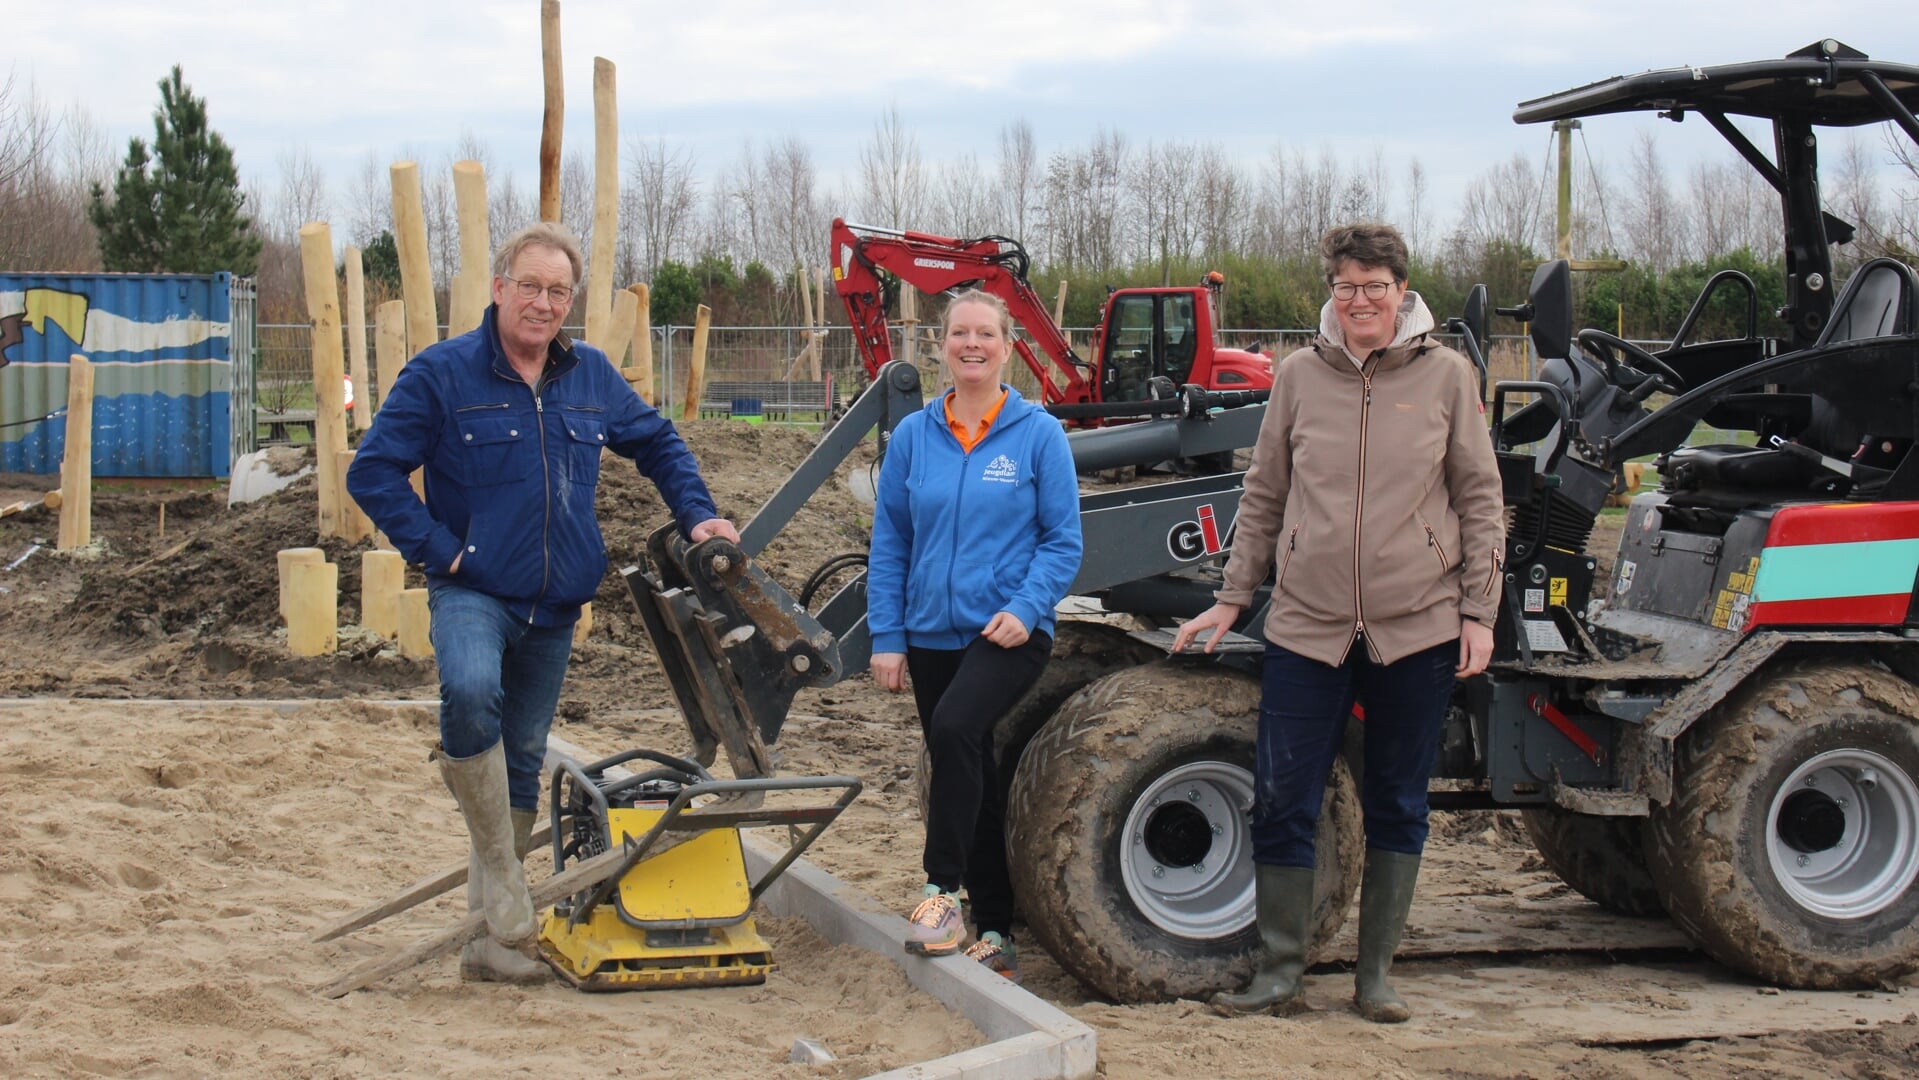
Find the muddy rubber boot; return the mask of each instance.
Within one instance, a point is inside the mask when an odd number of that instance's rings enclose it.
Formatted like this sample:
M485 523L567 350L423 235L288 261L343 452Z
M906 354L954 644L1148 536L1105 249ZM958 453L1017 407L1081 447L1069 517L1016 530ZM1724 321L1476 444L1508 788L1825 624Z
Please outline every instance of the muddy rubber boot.
M1217 992L1209 1001L1209 1007L1218 1015L1229 1016L1283 1010L1294 1003L1301 992L1314 902L1314 869L1285 867L1256 864L1256 918L1261 940L1261 950L1253 977L1240 993Z
M510 983L543 983L551 977L547 966L495 940L489 935L470 942L461 950L460 975L464 980ZM530 836L536 820L536 811L513 809L511 813L516 854L523 860L530 847ZM469 853L468 911L483 910L485 889L490 885L476 855Z
M1375 1023L1403 1023L1411 1017L1411 1010L1393 989L1387 977L1409 913L1422 857L1368 848L1361 890L1354 1002L1359 1015Z
M490 937L505 945L516 945L532 937L536 928L533 907L520 861L515 852L515 829L509 802L505 758L502 744L496 743L485 752L468 758L456 759L443 755L438 758L445 783L455 796L467 824L474 861L481 872L474 880L484 883L480 898Z

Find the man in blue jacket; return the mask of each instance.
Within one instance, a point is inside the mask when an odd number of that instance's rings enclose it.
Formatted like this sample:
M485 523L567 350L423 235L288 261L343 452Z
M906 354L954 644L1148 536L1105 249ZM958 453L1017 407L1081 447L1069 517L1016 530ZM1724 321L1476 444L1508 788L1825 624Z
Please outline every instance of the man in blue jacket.
M535 820L546 740L570 655L573 626L603 579L608 561L593 504L603 448L629 458L654 482L684 533L694 543L716 536L739 542L734 525L720 516L693 458L671 423L640 399L598 348L571 340L561 328L584 269L579 243L564 226L542 222L513 235L495 254L491 304L476 330L427 347L402 369L347 474L348 489L358 504L407 559L425 569L441 692L439 765L461 809L471 838L469 906L486 914L488 934L462 951L463 978L519 982L544 977L544 967L515 951L537 928L521 864ZM409 485L409 474L424 467L424 503Z

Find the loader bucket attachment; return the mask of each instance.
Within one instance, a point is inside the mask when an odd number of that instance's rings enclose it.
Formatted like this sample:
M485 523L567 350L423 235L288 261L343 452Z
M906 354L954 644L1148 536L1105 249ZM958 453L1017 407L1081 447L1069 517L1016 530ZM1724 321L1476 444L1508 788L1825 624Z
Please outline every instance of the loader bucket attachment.
M840 678L838 642L785 591L731 543L719 537L689 545L672 523L650 534L645 550L650 569L629 566L622 572L694 740L698 762L712 765L718 745L726 747L736 778L769 777L773 771L765 746L776 742L796 692L803 687L829 685Z

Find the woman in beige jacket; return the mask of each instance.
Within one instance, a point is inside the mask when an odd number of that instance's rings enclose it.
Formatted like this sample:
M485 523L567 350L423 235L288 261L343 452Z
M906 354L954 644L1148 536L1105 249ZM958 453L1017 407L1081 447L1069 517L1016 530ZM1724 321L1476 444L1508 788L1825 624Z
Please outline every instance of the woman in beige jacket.
M1411 1014L1386 977L1407 916L1427 832L1427 787L1454 681L1483 672L1491 656L1504 552L1503 502L1474 367L1460 354L1432 340L1433 316L1407 284L1407 245L1391 226L1366 224L1334 228L1320 242L1330 293L1315 343L1282 360L1245 482L1232 551L1214 606L1179 628L1176 651L1209 630L1208 651L1240 620L1258 585L1276 574L1263 630L1267 645L1257 751L1253 835L1261 957L1252 982L1241 994L1216 994L1211 1005L1224 1014L1283 1010L1299 995L1311 922L1315 825L1324 790L1355 702L1364 709L1364 774L1361 786L1367 849L1362 887L1355 1003L1361 1015L1378 1022L1403 1022Z

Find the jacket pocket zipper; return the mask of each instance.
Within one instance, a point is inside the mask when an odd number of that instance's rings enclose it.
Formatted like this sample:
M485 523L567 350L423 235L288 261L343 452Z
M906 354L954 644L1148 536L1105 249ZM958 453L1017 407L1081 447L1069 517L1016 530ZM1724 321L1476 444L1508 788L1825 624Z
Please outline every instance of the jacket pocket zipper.
M1434 531L1421 515L1415 514L1416 518L1420 523L1428 538L1428 545L1435 553L1438 560L1442 576L1451 568L1442 545L1438 541Z
M464 406L456 409L455 413L465 413L488 410L503 410L511 407L506 403L491 403Z
M1290 532L1286 552L1281 561L1279 570L1275 582L1275 591L1277 591L1283 582L1287 567L1296 547L1297 535L1301 527L1300 523L1295 525Z
M1485 587L1482 595L1489 597L1493 594L1503 568L1503 551L1496 547L1492 553L1492 567Z

